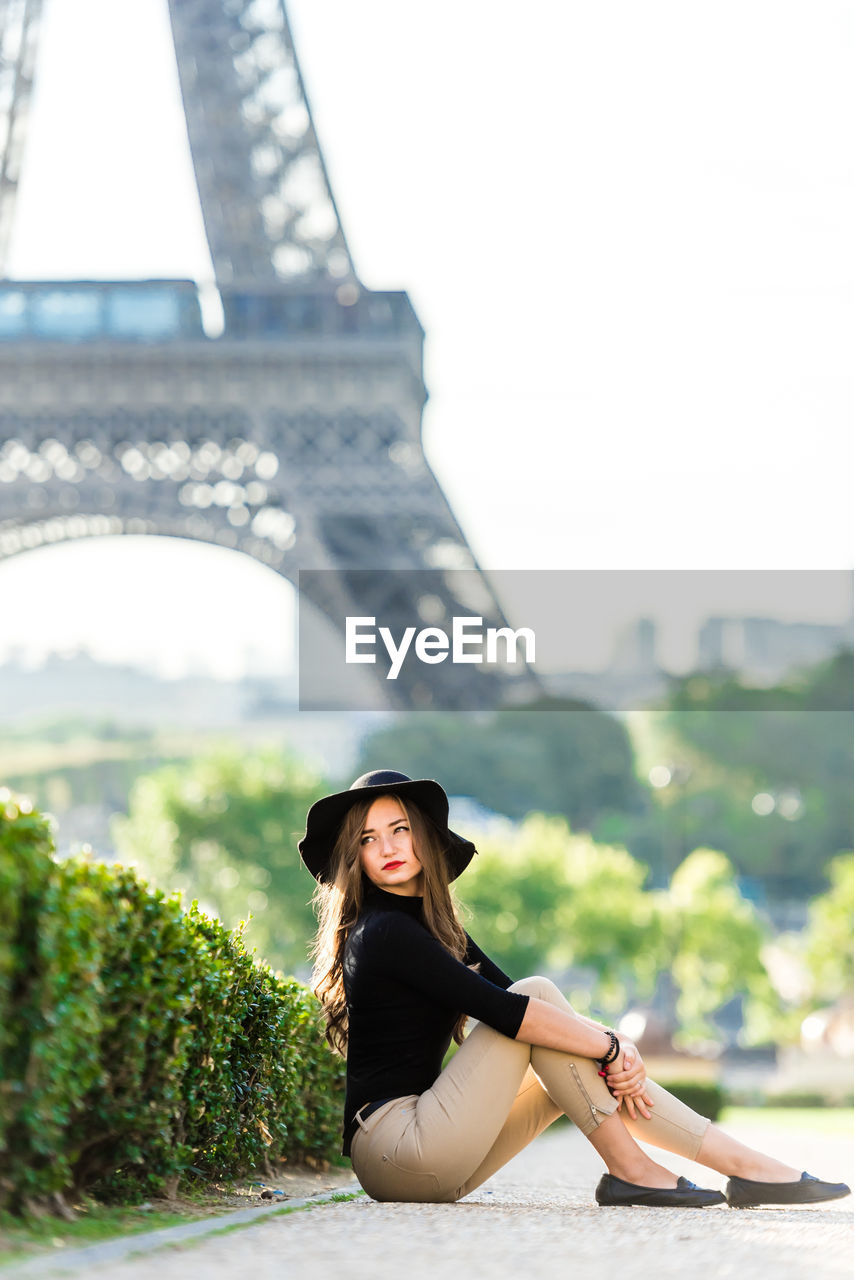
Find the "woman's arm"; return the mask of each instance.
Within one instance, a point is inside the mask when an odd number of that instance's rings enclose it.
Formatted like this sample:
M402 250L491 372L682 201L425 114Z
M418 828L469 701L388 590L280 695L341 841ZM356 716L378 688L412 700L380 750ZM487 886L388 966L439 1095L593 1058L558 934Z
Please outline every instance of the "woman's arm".
M595 1059L606 1057L610 1049L610 1038L603 1029L574 1013L570 1013L544 1000L532 996L525 1011L516 1039L532 1044Z
M610 1046L610 1039L605 1032L550 1004L525 993L502 989L455 958L420 924L410 917L385 911L380 917L370 922L370 930L363 931L362 942L370 952L369 965L376 965L380 974L390 973L436 1002L467 1013L511 1038L593 1058L605 1056ZM639 1055L632 1045L638 1065L628 1074L624 1071L614 1090L615 1096L641 1093L645 1079ZM531 1005L540 1006L536 1012L529 1016Z
M531 996L515 1039L531 1044L597 1060L608 1055L611 1043L610 1037L600 1024L535 997ZM645 1093L646 1074L641 1055L634 1044L624 1040L621 1044L620 1060L610 1065L608 1072L608 1085L620 1105L625 1098L630 1116L634 1118L635 1105L647 1119L651 1117L645 1107L653 1104Z
M411 917L394 912L384 912L370 919L361 940L365 948L364 967L381 979L390 976L420 992L432 1001L454 1011L466 1013L512 1039L516 1036L530 997L525 993L504 989L456 958L420 923Z

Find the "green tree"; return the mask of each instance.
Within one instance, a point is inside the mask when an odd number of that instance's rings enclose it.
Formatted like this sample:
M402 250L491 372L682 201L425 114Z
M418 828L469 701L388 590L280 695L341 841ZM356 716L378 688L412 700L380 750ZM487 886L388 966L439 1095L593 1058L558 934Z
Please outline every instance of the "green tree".
M832 860L827 869L830 888L810 902L807 928L805 932L805 958L814 982L814 1000L826 1004L854 990L854 852L845 852Z
M760 956L766 933L754 907L740 895L732 865L722 853L705 849L695 850L676 871L667 890L646 890L648 869L624 849L597 844L587 833L572 833L563 818L531 814L520 824L477 839L479 854L455 888L472 915L469 932L513 978L541 971L568 976L573 1005L617 1017L633 1004L656 997L670 1005L670 1014L685 1044L721 1039L712 1016L736 995L744 996L745 1038L752 1042L768 1040L776 1026L778 1003Z
M223 748L187 764L170 765L138 779L131 790L128 815L114 820L114 835L121 860L139 864L159 885L185 890L230 927L251 916L245 939L270 963L287 971L308 970L307 946L316 924L309 904L315 882L300 861L296 845L303 832L306 809L324 789L323 781L275 749L247 753Z
M674 873L668 890L659 897L676 996L675 1011L679 1033L676 1039L689 1044L698 1040L720 1038L711 1020L713 1013L738 994L744 997L745 1041L762 1042L771 1036L779 1004L760 956L767 933L753 905L741 896L731 862L721 852L703 848L693 851Z
M398 769L414 777L437 777L451 794L469 796L497 812L518 820L534 810L567 816L574 829L588 830L598 816L609 811L639 811L645 805L644 794L635 776L633 750L625 729L617 720L582 703L550 701L529 708L481 714L420 713L398 719L369 736L362 747L359 772L382 767Z
M833 855L854 845L854 653L845 649L827 661L803 671L774 689L746 688L728 674L695 674L674 685L661 724L693 764L693 778L680 792L680 817L691 824L686 836L691 842L726 849L742 875L761 876L777 896L801 896L820 889L822 868ZM770 795L774 807L757 814L751 803L757 794ZM666 790L657 801L667 803Z
M642 891L648 870L624 850L595 845L587 834L572 834L564 818L530 814L520 826L478 840L479 854L458 887L459 896L473 913L472 936L515 978L541 971L585 971L586 986L581 983L571 997L582 1009L592 1004L614 1014L621 1012L630 1000L652 994L659 967L663 961L662 934L654 897Z

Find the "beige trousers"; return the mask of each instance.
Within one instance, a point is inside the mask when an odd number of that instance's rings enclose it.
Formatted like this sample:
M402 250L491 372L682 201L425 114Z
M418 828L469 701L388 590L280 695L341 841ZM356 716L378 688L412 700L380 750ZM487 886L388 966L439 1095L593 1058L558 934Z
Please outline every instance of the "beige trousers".
M593 1060L509 1038L480 1022L475 1026L431 1088L420 1095L403 1096L386 1103L363 1121L360 1116L351 1151L352 1166L362 1187L374 1199L384 1201L455 1202L485 1181L564 1112L587 1137L617 1106ZM649 1080L647 1090L654 1103L649 1121L639 1116L635 1121L620 1111L625 1125L635 1138L694 1159L710 1122ZM571 1007L553 982L540 976L513 983L510 989L534 996L572 1012Z

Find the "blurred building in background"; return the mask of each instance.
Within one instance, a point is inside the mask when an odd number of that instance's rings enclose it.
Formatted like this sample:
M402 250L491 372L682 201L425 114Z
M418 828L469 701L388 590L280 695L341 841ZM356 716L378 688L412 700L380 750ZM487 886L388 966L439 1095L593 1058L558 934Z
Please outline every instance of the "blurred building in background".
M785 622L777 619L757 617L718 616L707 619L699 635L699 667L703 670L731 670L740 674L749 682L770 685L782 679L795 668L817 664L829 658L844 646L854 647L854 628L851 623L840 625L798 622Z

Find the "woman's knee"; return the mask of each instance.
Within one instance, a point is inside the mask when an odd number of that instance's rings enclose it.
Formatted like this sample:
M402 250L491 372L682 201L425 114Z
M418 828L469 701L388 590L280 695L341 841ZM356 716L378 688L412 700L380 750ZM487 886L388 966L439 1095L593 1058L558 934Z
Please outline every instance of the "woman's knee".
M509 990L542 999L550 1003L566 1006L566 999L552 980L540 975L523 978L511 984Z

